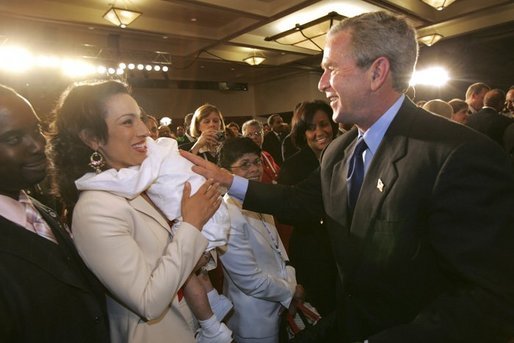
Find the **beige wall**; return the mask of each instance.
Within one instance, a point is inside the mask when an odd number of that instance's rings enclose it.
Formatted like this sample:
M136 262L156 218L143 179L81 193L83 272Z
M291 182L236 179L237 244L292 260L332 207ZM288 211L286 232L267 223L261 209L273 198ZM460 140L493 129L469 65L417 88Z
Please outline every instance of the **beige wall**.
M320 77L320 73L310 72L306 72L301 74L296 75L255 85L255 110L257 114L267 114L275 112L283 112L292 111L298 102L307 100L310 101L317 99L323 99L324 97L322 93L318 91L317 86Z
M173 118L182 118L188 113L193 112L196 108L205 103L210 103L218 107L222 113L224 117L236 116L253 115L255 106L255 101L253 87L246 91L229 91L207 90L183 89L163 89L135 88L133 95L141 106L150 114L160 117L167 116Z
M224 117L239 116L253 116L279 112L292 111L298 102L305 100L323 99L323 95L316 89L320 74L313 72L306 72L297 75L249 86L248 91L229 91L182 89L152 89L134 88L134 95L139 104L149 113L158 117L167 116L174 118L181 118L186 114L192 112L201 105L207 102L217 106L222 112Z

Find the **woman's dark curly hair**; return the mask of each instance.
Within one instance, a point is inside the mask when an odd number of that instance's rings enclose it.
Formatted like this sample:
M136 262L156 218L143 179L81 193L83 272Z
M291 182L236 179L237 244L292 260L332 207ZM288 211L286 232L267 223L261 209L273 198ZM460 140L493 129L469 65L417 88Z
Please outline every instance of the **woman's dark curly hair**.
M108 130L105 120L106 113L105 102L111 97L117 94L131 94L128 86L120 81L110 81L86 81L73 84L62 94L53 112L53 121L50 126L49 139L47 146L47 154L50 160L50 171L53 193L62 200L67 210L70 212L78 199L78 191L75 185L75 181L86 173L93 171L89 165L90 157L93 152L80 138L81 133L85 133L90 136L98 138L101 142L108 142Z
M296 147L301 149L308 145L307 144L305 133L312 124L316 112L321 111L326 113L332 126L333 136L334 137L338 128L336 123L332 119L332 108L326 102L319 100L313 101L305 101L298 104L295 109L291 122L291 141Z

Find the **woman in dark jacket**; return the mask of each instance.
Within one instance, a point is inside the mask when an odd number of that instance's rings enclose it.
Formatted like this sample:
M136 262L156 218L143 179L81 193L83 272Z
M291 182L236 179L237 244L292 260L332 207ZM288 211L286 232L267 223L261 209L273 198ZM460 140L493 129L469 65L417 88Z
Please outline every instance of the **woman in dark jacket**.
M309 222L292 223L294 227L289 244L289 254L291 261L297 272L298 283L303 284L306 294L306 300L316 307L322 316L326 315L335 308L335 294L337 273L333 256L323 218L313 218ZM278 183L291 185L298 183L306 178L313 171L319 167L319 158L322 151L334 138L337 131L337 125L331 120L332 110L328 104L322 101L315 101L311 102L304 102L297 108L292 119L292 128L291 135L292 141L300 150L289 158L284 161L279 174Z

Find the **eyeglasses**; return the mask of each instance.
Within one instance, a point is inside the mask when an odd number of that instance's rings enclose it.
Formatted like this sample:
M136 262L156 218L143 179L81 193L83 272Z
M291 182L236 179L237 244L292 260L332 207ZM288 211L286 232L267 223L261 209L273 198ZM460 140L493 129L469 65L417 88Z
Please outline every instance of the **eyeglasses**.
M246 160L242 163L240 165L232 166L230 167L233 168L238 168L244 171L246 171L250 169L252 165L255 166L261 166L262 164L262 160L259 158L258 158L253 161L250 161Z
M257 137L262 136L263 132L261 131L258 131L254 132L250 132L244 135L247 137Z

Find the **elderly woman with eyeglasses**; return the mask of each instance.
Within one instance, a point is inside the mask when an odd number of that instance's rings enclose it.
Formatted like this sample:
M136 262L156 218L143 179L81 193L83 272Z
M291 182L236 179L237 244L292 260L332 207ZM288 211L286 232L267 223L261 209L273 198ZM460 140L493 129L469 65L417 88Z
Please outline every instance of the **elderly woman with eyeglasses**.
M233 302L234 312L227 324L233 331L235 341L239 343L255 342L264 343L277 343L279 338L280 313L295 303L303 298L303 287L297 286L294 267L289 266L287 254L275 227L272 216L242 209L241 201L226 194L224 200L228 207L231 220L231 230L226 250L219 257L222 262L225 277L224 294ZM218 164L236 175L252 180L260 181L263 170L261 156L261 150L249 137L226 140L220 151Z

